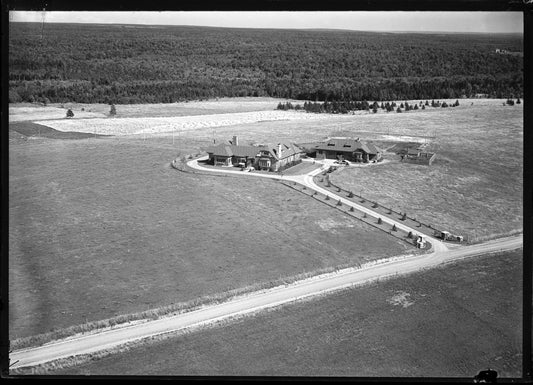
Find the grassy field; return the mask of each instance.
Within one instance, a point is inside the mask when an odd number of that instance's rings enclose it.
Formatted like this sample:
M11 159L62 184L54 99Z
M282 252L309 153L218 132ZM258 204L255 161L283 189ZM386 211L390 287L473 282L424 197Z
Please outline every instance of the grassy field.
M333 182L423 221L478 240L522 228L522 105L502 106L502 100L461 100L461 107L385 114L321 115L320 119L267 121L218 127L192 127L178 136L85 139L65 141L54 139L60 135L49 129L50 138L35 136L36 124L26 122L16 123L29 131L10 131L9 175L10 267L10 338L15 339L83 323L192 300L238 288L270 282L308 272L355 264L411 250L409 246L274 181L186 174L170 169L169 162L181 154L195 154L213 142L239 135L240 143L274 143L278 141L310 142L341 134L374 141L386 148L401 140L422 141L436 136L429 146L439 154L432 167L403 164L393 161L373 167L348 169L332 176ZM234 103L212 101L193 105L190 111L211 110L230 113ZM170 116L172 105L160 105L161 112ZM79 119L91 128L96 119ZM262 100L258 112L272 102ZM253 100L243 102L252 111ZM138 113L150 110L151 106L144 106ZM34 115L26 111L28 121Z
M9 127L10 133L20 134L22 136L33 139L38 138L67 139L80 139L105 137L107 135L103 135L80 132L70 132L58 131L48 126L26 121L11 123Z
M348 168L331 175L331 182L357 192L370 199L441 228L467 236L470 241L479 241L522 229L523 152L523 123L521 106L503 106L495 100L492 105L468 106L456 111L430 111L427 116L420 114L403 115L399 120L386 115L379 122L380 130L388 132L388 136L400 135L415 136L427 133L437 137L430 141L427 151L437 152L437 157L432 166L399 163L396 156L387 156L395 161L384 165L362 168ZM360 119L358 131L373 131L375 119Z
M116 105L116 113L115 118L138 117L164 117L187 116L245 112L266 111L275 110L280 99L265 97L244 97L240 98L222 98L198 101L152 104L136 104ZM10 122L49 119L60 119L65 118L68 109L72 109L76 117L109 117L110 105L104 104L62 103L51 103L46 106L37 104L25 103L14 103L9 106ZM287 100L293 103L302 103L295 100Z
M71 368L53 371L48 374L109 375L120 374L143 375L199 375L368 376L473 377L478 372L489 367L496 370L500 378L521 376L521 336L522 250L474 258L407 276L347 290L308 302L296 303L220 326L168 339Z
M172 169L168 163L179 155L193 153L207 142L184 137L173 146L170 138L129 139L109 138L65 140L38 138L10 145L9 165L10 339L16 339L88 322L192 300L262 283L274 282L303 273L357 264L370 260L409 252L409 246L282 185L271 180L186 174Z

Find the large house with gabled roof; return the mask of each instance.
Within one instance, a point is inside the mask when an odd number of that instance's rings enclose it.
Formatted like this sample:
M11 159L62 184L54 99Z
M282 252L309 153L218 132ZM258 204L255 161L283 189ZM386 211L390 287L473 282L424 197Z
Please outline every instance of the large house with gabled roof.
M259 170L278 171L281 167L299 160L304 151L294 144L282 142L274 145L262 145L258 146L244 145L239 145L238 139L235 135L232 141L214 146L210 147L206 150L209 156L208 163L216 166L232 166L253 167Z
M374 144L360 141L359 138L355 139L349 138L332 138L322 143L316 144L312 150L316 152L316 159L332 159L345 160L355 162L370 162L379 161L382 156L382 150L377 147Z

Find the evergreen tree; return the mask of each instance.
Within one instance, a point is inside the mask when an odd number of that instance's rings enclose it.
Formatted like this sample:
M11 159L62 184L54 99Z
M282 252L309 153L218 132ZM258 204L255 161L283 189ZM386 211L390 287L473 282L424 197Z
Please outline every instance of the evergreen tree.
M69 118L74 117L74 114L72 110L70 109L69 108L66 114L66 117Z
M116 108L114 104L111 104L110 109L110 113L109 113L111 116L115 116L116 114Z

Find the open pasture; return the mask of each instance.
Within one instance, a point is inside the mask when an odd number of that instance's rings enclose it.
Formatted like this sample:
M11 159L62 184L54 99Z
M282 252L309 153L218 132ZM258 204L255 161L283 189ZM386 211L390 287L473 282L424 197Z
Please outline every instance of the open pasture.
M375 167L347 168L331 175L331 182L361 194L367 198L441 228L467 236L470 241L478 241L522 230L523 150L523 122L521 106L503 106L497 100L490 104L467 106L459 110L429 111L424 114L407 114L397 117L383 116L379 123L374 119L360 119L358 126L350 131L364 139L376 129L386 132L387 145L393 143L389 140L395 135L416 137L429 134L427 151L437 153L437 158L431 166L418 165L399 162L399 157L390 153L385 156L393 161Z
M210 296L249 286L280 283L285 279L305 273L331 271L337 266L353 266L370 260L411 252L407 245L302 195L274 181L187 174L171 169L169 162L182 154L190 154L208 143L184 137L174 146L169 138L131 138L115 137L64 141L44 138L12 145L9 152L9 192L10 336L12 340L71 326Z
M521 377L521 295L522 291L521 250L511 252L479 257L399 278L346 290L307 302L292 304L216 327L171 338L74 367L48 372L59 375L235 375L412 377L471 377L488 367L497 370L498 378Z
M18 104L10 105L8 110L9 116L9 122L34 121L38 120L59 119L66 118L66 113L70 107L61 107L60 105L46 106L25 103L23 104ZM102 112L96 112L87 110L82 112L81 108L72 111L75 113L75 117L79 119L92 118L99 118L107 116ZM109 105L108 110L109 112Z
M186 116L267 111L274 111L280 101L289 101L295 104L303 102L295 100L289 100L266 97L250 97L232 98L228 97L198 101L188 101L172 103L142 104L116 104L116 114L113 118L150 117L165 117ZM9 116L10 122L20 121L55 120L65 118L67 110L71 109L74 113L76 118L86 118L109 117L110 105L106 104L66 103L51 103L46 106L37 104L25 103L14 103L9 105Z

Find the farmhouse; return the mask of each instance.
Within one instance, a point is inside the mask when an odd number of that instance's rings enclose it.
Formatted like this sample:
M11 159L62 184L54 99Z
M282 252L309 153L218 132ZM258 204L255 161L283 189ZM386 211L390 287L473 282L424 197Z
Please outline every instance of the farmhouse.
M294 163L299 160L304 151L294 144L281 142L275 145L262 145L258 146L244 145L239 145L237 136L234 136L232 141L214 146L210 147L206 150L209 156L208 163L217 166L230 166L253 167L260 170L277 171Z
M359 138L355 139L347 138L332 138L327 141L319 144L315 146L316 154L316 159L332 159L345 160L355 162L375 162L381 160L382 152L378 147L370 143L361 142Z

